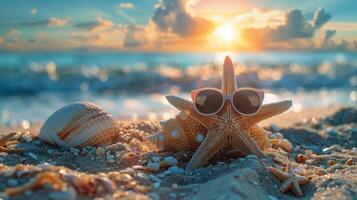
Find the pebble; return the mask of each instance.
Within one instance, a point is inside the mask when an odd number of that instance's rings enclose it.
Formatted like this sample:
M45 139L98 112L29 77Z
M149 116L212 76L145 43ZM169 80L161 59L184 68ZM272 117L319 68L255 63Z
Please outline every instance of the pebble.
M105 149L101 147L100 147L96 149L96 155L99 156L103 156L105 153Z
M332 145L332 146L325 148L321 151L323 151L323 153L328 154L332 152L333 151L335 151L340 152L342 149L340 145Z
M48 149L47 152L48 155L53 155L55 152L56 151L52 149Z
M42 163L41 163L36 166L38 167L42 170L49 170L52 166L52 165L46 162Z
M147 164L147 168L150 170L155 171L159 171L160 167L160 164L155 162L150 162Z
M115 160L110 159L106 161L108 165L109 164L115 164Z
M297 158L296 156L296 161L299 163L305 163L305 162L308 158L309 157L303 154L298 154Z
M160 182L154 182L156 183L152 183L154 184L152 185L154 189L156 189L160 188Z
M173 166L169 168L168 171L169 171L173 174L183 174L184 172L185 171L181 168L176 166Z
M314 152L319 152L320 150L320 148L318 146L314 145L309 145L309 148Z
M39 140L34 140L33 143L37 145L40 145L41 143L41 141Z
M53 200L64 200L62 199L69 200L75 200L77 196L77 195L73 188L71 186L67 191L53 192L49 194L49 198Z
M24 192L24 195L27 196L32 196L33 195L33 191L32 190L28 190Z
M169 196L170 198L175 199L177 198L177 195L174 193L170 193Z
M128 174L121 174L120 176L120 180L124 182L129 182L133 180L132 176Z
M186 194L188 193L183 192L179 193L179 195L180 197L184 197L188 195Z
M345 162L345 165L353 165L353 159L351 158L349 159Z
M351 151L351 153L357 155L357 148L355 147L353 147Z
M327 134L331 137L336 137L338 133L337 133L335 129L330 127L331 128L327 128L326 130Z
M160 161L160 157L156 156L155 156L151 158L153 162L159 162Z
M34 154L31 152L27 154L29 155L29 156L35 160L38 160L38 157Z
M157 177L151 174L150 173L149 178L152 182L162 182L160 181L162 180Z
M8 185L11 186L17 186L18 185L18 181L15 179L8 179L7 182Z
M269 195L268 194L269 199L272 200L278 200L276 197Z
M331 166L335 164L336 164L336 162L332 160L328 160L328 165Z
M166 176L171 174L172 172L168 170L167 170L162 173Z
M299 152L301 149L300 145L296 145L293 149L294 152Z
M140 173L135 174L138 175L136 176L142 179L148 180L149 178L149 176L147 174L139 172Z
M165 157L163 161L164 163L170 166L174 166L174 165L178 164L178 163L177 159L171 156L167 156L169 157Z
M159 174L158 173L157 177L162 178L164 178L166 175L163 173Z
M280 127L275 124L272 124L271 127L272 130L277 132L280 131Z
M160 198L159 194L155 193L148 193L148 197L153 200L160 200Z
M250 154L246 156L246 158L251 159L258 159L258 157L256 155Z
M115 156L111 154L109 155L107 155L106 159L109 160L114 160L115 158Z

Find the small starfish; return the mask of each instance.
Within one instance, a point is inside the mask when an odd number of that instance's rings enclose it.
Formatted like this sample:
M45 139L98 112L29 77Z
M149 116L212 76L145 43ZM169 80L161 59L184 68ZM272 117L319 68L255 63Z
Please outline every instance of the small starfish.
M284 171L271 167L269 169L270 172L280 180L284 182L283 183L280 188L280 191L285 193L286 192L290 190L292 190L295 195L298 196L302 196L303 194L302 189L301 191L300 185L303 185L309 183L310 179L307 177L296 174L290 162L289 162L287 166L286 171Z
M10 149L6 146L17 143L17 141L14 141L13 138L15 137L16 133L17 132L14 132L10 133L0 138L0 152L13 153L19 153L23 152L19 149Z
M186 171L191 171L195 168L203 166L207 161L224 148L234 149L238 151L243 155L254 154L261 158L265 156L256 141L252 137L253 134L249 132L250 128L255 127L258 122L283 112L290 108L292 103L291 101L283 101L262 106L260 110L257 114L249 116L243 116L234 110L229 100L225 101L222 110L216 114L208 116L202 115L195 110L193 103L179 97L173 96L167 96L167 99L174 107L190 116L197 121L208 130L205 138L196 151L186 167ZM222 87L221 91L223 95L233 95L237 88L233 64L230 58L227 56L224 62L224 66L222 83Z

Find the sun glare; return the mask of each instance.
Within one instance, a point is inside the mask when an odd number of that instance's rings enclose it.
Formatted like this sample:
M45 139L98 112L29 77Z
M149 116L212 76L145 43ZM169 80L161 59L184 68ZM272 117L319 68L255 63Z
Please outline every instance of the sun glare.
M234 26L233 28L230 24L227 24L220 26L215 30L214 35L222 42L226 43L233 42L235 38L235 33Z

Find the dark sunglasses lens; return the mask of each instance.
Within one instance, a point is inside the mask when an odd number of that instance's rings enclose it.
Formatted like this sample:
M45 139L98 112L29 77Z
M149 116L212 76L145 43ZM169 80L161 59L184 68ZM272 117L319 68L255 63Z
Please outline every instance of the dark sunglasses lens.
M217 91L211 90L206 90L198 93L195 100L195 105L198 111L205 114L211 114L217 112L220 108L222 104L223 98L221 94Z
M252 114L258 111L258 110L260 106L260 99L257 93L253 91L249 90L243 90L235 93L233 97L233 101L235 108L239 111L244 114Z

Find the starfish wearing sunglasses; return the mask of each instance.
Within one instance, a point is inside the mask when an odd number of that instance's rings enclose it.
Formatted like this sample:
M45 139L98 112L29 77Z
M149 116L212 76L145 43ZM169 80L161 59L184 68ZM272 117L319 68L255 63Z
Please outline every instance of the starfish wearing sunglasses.
M186 167L186 171L191 171L196 168L200 167L207 163L212 157L223 149L232 149L237 151L242 155L255 154L259 159L265 156L260 145L257 140L262 137L266 138L264 131L256 126L257 123L268 118L272 117L285 111L291 107L292 101L284 101L263 105L264 92L253 88L237 88L233 64L230 58L227 56L224 62L222 85L221 91L214 88L204 88L192 91L191 96L194 102L191 102L176 96L166 96L169 103L179 110L185 113L197 121L208 130L205 138L196 151Z

